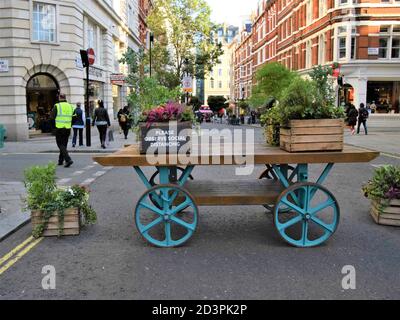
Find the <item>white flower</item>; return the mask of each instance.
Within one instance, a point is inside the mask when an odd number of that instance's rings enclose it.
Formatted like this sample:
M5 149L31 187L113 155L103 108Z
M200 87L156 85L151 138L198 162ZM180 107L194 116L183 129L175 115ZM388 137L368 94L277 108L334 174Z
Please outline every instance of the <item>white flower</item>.
M73 192L72 188L68 188L67 192L68 191L73 197L74 195L74 190Z

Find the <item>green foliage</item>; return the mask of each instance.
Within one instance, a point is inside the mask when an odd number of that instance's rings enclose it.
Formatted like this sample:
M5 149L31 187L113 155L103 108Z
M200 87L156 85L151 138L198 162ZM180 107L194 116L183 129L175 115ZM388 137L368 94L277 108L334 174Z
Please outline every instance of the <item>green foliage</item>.
M63 229L64 221L64 214L66 209L71 208L78 208L83 215L85 225L92 224L97 221L97 217L96 213L91 207L89 203L89 191L82 187L76 186L66 189L57 188L56 183L56 166L53 162L46 166L36 166L26 169L24 173L25 177L24 181L27 191L27 199L26 201L28 209L41 211L43 214L43 223L39 225L33 230L32 235L37 238L41 236L46 228L51 217L57 214L59 221L60 237Z
M252 96L250 98L250 102L254 107L258 107L265 106L266 102L272 98L276 99L279 101L282 97L284 89L288 87L293 80L298 77L297 73L291 71L279 63L275 62L267 64L257 71L256 76L257 84L253 86L252 92Z
M222 108L226 107L227 99L223 96L209 96L207 100L208 104L210 108L213 112L219 112Z
M376 169L372 178L368 183L364 185L362 189L366 197L373 200L383 200L400 199L400 166L387 165Z
M243 110L246 111L250 108L249 102L246 100L242 100L238 102L238 107Z
M318 66L314 67L310 75L311 79L314 81L316 88L315 95L316 103L324 107L328 107L329 108L335 106L335 92L333 88L334 79L329 77L333 73L332 67L324 66Z
M154 34L154 53L153 60L156 73L160 73L159 78L163 78L163 73L170 72L174 74L176 80L181 79L185 72L202 79L211 70L213 66L219 63L219 58L223 53L222 46L214 41L214 34L217 27L210 20L211 11L206 1L202 0L155 0L153 9L147 19L148 26ZM185 59L189 63L185 66Z
M200 100L197 96L193 96L190 98L189 105L192 106L193 110L195 111L199 110L202 105L202 104Z

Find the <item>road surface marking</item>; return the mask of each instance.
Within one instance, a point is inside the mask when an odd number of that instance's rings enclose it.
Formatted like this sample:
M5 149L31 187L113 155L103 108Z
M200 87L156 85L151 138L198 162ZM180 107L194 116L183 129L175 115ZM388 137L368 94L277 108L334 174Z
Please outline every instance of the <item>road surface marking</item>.
M380 168L386 165L376 165L372 164L370 165L376 168Z
M400 156L396 156L392 154L384 153L382 151L381 156L392 157L390 158L400 159Z
M58 181L58 184L64 184L69 182L73 179L69 178L64 178L66 179L62 179Z
M73 174L73 176L77 176L82 174L85 172L83 171L75 171Z
M84 168L83 169L84 171L89 170L95 167L94 165L90 165Z
M108 171L113 169L115 167L106 167L103 169Z
M6 255L1 259L2 263L5 261L9 260L7 263L0 268L0 276L17 262L25 255L30 251L38 244L43 240L43 238L39 238L35 240L30 236L25 242L18 246L8 254ZM9 259L14 256L15 254L15 257L10 260ZM33 242L30 241L34 240ZM27 246L25 245L28 244Z
M97 162L93 162L94 165L98 165L98 163Z
M81 184L84 185L89 185L95 181L95 178L91 178L86 180Z
M93 176L98 177L100 177L106 173L106 171L99 171L94 174L93 175Z

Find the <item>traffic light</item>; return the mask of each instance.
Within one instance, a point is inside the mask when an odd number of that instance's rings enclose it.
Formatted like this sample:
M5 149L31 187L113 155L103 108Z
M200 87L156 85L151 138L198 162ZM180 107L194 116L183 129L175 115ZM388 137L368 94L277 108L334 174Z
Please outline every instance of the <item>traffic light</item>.
M342 87L343 85L343 77L342 76L338 76L337 81L339 86Z
M88 54L86 50L80 50L80 53L83 67L86 68L89 66L89 61Z

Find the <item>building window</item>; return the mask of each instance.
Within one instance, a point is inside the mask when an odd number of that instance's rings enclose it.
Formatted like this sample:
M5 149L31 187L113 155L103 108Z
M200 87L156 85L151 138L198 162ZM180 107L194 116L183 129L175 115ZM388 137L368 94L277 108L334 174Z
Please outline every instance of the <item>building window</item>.
M351 38L351 59L356 59L356 38L357 37L353 36Z
M379 58L387 59L388 47L388 38L384 37L379 39Z
M395 37L397 38L392 38L392 50L391 57L396 59L400 58L400 37Z
M339 59L345 59L346 57L346 37L339 37L338 39L339 47Z
M218 84L218 88L222 89L222 81L219 81Z
M210 83L210 88L213 89L214 89L214 80L211 80Z
M33 41L49 42L52 43L56 42L56 5L50 4L46 4L38 2L33 2L33 20L32 18L33 25Z
M222 72L223 72L221 68L218 70L218 75L221 76L222 76Z
M345 5L349 4L350 1L348 0L339 0L339 5Z

